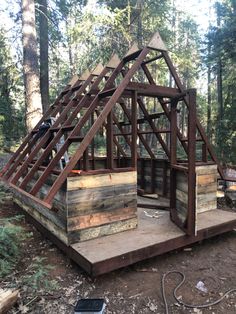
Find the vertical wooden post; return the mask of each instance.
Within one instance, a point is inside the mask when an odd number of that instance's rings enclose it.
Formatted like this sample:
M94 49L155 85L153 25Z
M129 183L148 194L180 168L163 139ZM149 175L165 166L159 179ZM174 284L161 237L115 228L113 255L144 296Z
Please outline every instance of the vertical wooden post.
M131 153L131 167L137 169L137 91L134 91L132 94L132 105L131 109L132 113L131 116L132 134Z
M121 160L120 156L120 152L117 146L117 168L120 168L120 158Z
M170 141L171 149L170 147L171 152L170 161L171 161L171 165L176 165L177 159L177 109L177 103L176 101L171 103L171 124L170 122L171 137Z
M207 162L207 158L208 152L206 143L204 142L202 145L202 160L203 162Z
M91 165L93 170L95 170L95 154L94 152L95 148L94 137L91 142L91 159L92 157L91 163L92 163ZM91 127L94 123L94 113L91 113Z
M145 190L145 170L144 172L145 166L145 162L144 158L141 157L140 160L140 188L144 190Z
M176 165L177 159L177 109L177 101L173 101L175 102L171 102L171 108L170 117L171 115L170 124L170 131L171 129L170 138L170 208L172 217L176 210L176 169L173 167Z
M88 171L89 169L89 159L88 148L84 151L83 156L83 169L84 171Z
M155 168L156 163L155 165L155 159L151 158L151 193L155 193L156 184L155 183L155 176L156 178L155 170L156 166Z
M166 196L167 194L167 161L165 160L163 160L163 185L162 190L163 196Z
M106 140L107 146L107 167L108 169L112 169L114 168L113 151L113 111L112 111L108 114L107 119L107 142Z
M195 218L196 219L196 176L195 166L196 152L196 89L189 89L189 103L188 126L188 207L187 226L187 230L188 234L192 235L196 234L195 226L196 224Z

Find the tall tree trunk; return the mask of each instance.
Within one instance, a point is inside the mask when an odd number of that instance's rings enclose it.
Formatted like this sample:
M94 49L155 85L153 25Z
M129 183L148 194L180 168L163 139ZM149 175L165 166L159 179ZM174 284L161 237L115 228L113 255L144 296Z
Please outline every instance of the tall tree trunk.
M220 125L222 118L223 120L223 100L222 83L222 63L221 58L220 56L218 61L217 68L217 92L218 106L218 121Z
M173 45L176 46L176 41L177 43L176 36L176 17L177 19L175 4L175 0L172 0L171 8L170 12L171 10L171 16L172 14L171 21L171 26L173 33L173 37L172 42L173 40ZM169 72L169 87L173 87L174 82L173 77L170 71ZM168 142L170 137L169 135L171 134L167 134L168 138Z
M211 114L212 97L211 90L211 68L209 60L208 61L207 69L208 83L208 91L207 108L207 134L209 139L211 140L212 127ZM208 43L208 58L210 55L210 43Z
M223 126L222 122L223 118L223 92L222 71L222 67L221 52L219 48L218 47L218 52L217 71L217 99L218 105L217 124L217 133L216 131L217 136L217 140L218 148L220 148L221 144L220 136L220 132L222 131ZM218 29L220 29L221 23L221 13L219 5L217 5L217 25ZM223 154L223 151L220 152Z
M212 72L210 60L211 54L211 44L210 39L208 39L207 54L208 54L207 69L208 90L207 91L208 98L207 99L207 135L210 141L211 139L212 141L212 98L211 79L211 70ZM209 27L208 25L209 31L211 28L211 23L212 9L212 5L211 0L209 2L209 13L208 11L209 19Z
M40 42L40 88L42 100L43 112L46 112L49 107L49 78L48 57L48 23L47 0L38 0L40 13L39 14L39 20Z
M40 84L38 67L37 44L36 36L35 19L35 7L34 0L21 0L22 10L22 30L23 52L23 63L24 79L25 89L26 111L26 120L28 131L32 130L41 117L42 109L40 90Z
M143 4L143 0L137 0L136 6L137 8L138 13L137 30L137 39L139 47L142 47L143 43L143 33L142 16Z
M2 87L0 91L2 97L5 102L4 110L5 112L5 118L3 121L3 129L2 131L4 135L6 141L4 142L4 146L8 148L12 147L11 146L11 143L13 139L14 135L14 125L12 107L12 101L10 95L9 77L8 74L4 74L6 75L2 75L1 79Z

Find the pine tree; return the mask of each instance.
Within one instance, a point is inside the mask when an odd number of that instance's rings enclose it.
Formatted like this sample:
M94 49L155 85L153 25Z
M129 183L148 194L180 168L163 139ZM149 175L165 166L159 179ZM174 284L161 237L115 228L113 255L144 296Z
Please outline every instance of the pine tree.
M26 122L28 130L32 130L39 120L41 116L42 111L42 107L40 89L39 70L38 66L37 43L36 35L35 18L35 7L34 0L22 0L21 4L22 10L22 29L23 51L23 65L24 75L25 89L26 111Z

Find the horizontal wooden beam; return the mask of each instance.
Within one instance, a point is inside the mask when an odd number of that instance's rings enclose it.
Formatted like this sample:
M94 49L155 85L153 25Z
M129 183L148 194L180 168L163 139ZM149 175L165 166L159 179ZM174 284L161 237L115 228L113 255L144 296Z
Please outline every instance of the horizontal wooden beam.
M149 114L149 119L153 119L151 120L157 119L166 114L163 112L159 112L161 113L157 113ZM140 124L145 123L149 120L145 117L137 119L137 123ZM129 122L122 121L124 122L119 122L121 126L131 125L131 123Z
M182 96L178 89L174 88L157 85L144 83L130 82L125 89L122 95L124 97L132 97L132 93L130 92L137 91L138 95L141 96L157 97L170 98L177 98ZM116 88L110 88L99 93L99 99L100 98L110 97L114 92ZM98 90L92 90L91 92L90 90L90 95L98 93Z
M135 171L136 170L132 167L124 167L126 168L122 168L104 169L90 170L86 171L80 170L82 171L78 171L78 173L72 172L68 175L68 177L79 176L94 175L101 174L114 173L127 172L131 171Z
M137 134L149 134L164 133L170 133L170 130L168 129L162 129L164 130L156 129L158 130L153 130L139 131L138 129ZM133 133L128 131L128 132L119 133L115 133L114 136L121 136L128 135L132 135Z
M25 197L26 197L31 200L37 204L46 208L50 210L51 210L53 206L52 205L47 203L35 196L25 191L13 184L8 182L9 186L14 190L13 193L16 193L18 198L20 198L20 194L21 195Z
M130 61L134 60L141 54L142 50L141 48L140 50L136 51L133 53L128 55L123 58L123 62L126 63Z
M174 88L156 85L154 85L143 83L130 82L126 88L126 91L137 91L138 95L141 96L163 97L169 98L173 98L178 97L180 93L178 89Z
M159 59L163 58L162 52L160 55L154 57L147 60L142 63L143 64L147 64L155 61Z

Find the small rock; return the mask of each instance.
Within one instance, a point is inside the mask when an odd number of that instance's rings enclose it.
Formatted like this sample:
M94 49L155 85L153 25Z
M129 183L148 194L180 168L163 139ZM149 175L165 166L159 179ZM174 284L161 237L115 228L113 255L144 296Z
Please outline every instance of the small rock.
M150 310L150 311L155 312L156 312L157 308L157 306L155 304L151 303L149 303L148 306Z
M184 251L187 252L192 251L192 248L184 248Z

